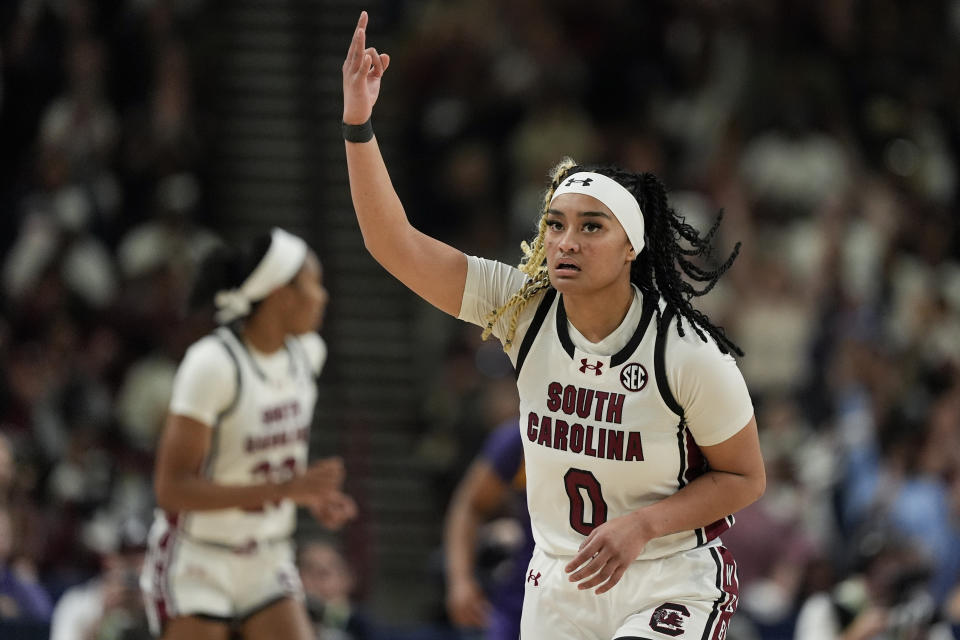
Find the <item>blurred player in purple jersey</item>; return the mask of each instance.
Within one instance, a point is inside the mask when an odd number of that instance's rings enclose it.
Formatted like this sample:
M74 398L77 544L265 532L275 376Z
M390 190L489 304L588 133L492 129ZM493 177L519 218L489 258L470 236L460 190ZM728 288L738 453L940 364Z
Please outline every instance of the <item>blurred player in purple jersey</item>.
M519 635L524 588L524 578L534 545L526 501L523 446L516 418L499 425L487 439L481 452L457 487L447 513L445 529L445 564L447 580L447 608L451 620L456 626L484 629L487 640L515 640ZM504 513L518 525L520 538L503 541L508 551L508 557L499 563L485 586L477 577L478 532L483 524L493 516Z

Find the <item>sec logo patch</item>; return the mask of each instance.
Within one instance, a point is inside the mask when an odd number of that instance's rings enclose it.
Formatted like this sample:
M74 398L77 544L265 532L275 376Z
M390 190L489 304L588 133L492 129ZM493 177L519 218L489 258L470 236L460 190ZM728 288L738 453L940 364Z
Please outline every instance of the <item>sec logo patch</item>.
M620 374L620 380L622 385L628 390L634 392L640 391L646 386L648 379L648 374L644 366L638 363L629 363L622 368Z

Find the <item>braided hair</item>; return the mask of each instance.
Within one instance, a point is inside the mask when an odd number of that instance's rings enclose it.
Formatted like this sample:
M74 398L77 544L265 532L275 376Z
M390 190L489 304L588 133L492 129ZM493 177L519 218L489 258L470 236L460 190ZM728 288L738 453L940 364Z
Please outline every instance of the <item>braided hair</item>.
M547 224L546 212L550 205L555 191L565 177L576 164L571 158L565 157L550 173L551 182L544 194L542 212L538 225L538 233L531 243L524 241L520 245L525 257L518 266L519 270L528 276L528 280L500 307L491 311L486 318L486 325L481 336L484 341L491 335L494 324L501 315L509 309L513 309L507 334L504 340L504 351L509 350L512 345L520 312L538 292L549 287L550 283L546 263L546 254L544 240Z
M544 204L537 235L531 244L524 241L521 245L525 258L518 268L529 277L525 284L500 307L489 313L482 337L486 339L491 334L494 324L501 315L511 310L510 321L503 348L508 351L512 344L520 312L538 292L550 286L545 260L546 211L559 184L569 175L583 171L598 173L612 178L634 195L642 209L645 226L646 245L631 265L630 280L645 295L663 298L677 313L677 334L684 336L684 319L705 343L710 335L722 353L733 353L743 356L742 350L726 336L723 329L713 324L707 316L692 306L691 299L705 295L712 290L720 278L732 265L739 253L741 244L737 243L729 256L717 267L710 269L695 264L691 259L711 257L713 251L712 242L723 217L722 209L710 229L703 236L668 204L666 186L652 173L634 174L615 167L603 166L580 166L567 157L550 172L551 182L544 195ZM658 322L662 322L662 314L658 311ZM690 282L703 284L699 289Z

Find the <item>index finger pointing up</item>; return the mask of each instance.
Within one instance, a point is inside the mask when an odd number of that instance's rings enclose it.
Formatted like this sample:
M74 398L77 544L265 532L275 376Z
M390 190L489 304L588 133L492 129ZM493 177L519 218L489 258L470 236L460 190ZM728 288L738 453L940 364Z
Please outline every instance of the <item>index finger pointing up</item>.
M362 11L348 51L347 61L351 70L355 72L359 70L362 62L362 58L365 47L365 29L368 19L366 11Z

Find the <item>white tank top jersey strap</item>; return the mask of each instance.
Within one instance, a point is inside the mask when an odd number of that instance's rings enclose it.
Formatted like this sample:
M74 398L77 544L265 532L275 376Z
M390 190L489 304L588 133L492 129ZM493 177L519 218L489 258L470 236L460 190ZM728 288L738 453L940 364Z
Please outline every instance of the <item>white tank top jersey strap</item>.
M733 358L721 353L712 341L704 343L688 325L683 339L678 335L672 311L659 300L645 300L634 287L634 301L621 326L600 343L590 343L567 322L562 296L551 288L541 293L523 310L509 355L516 369L527 478L528 503L537 548L555 557L574 556L585 537L600 524L670 496L708 469L699 446L717 444L736 434L750 419L754 411L746 386ZM460 318L483 326L487 312L500 306L524 282L524 274L502 263L471 257ZM732 515L704 527L650 540L638 560L660 558L708 544L734 523ZM508 319L501 318L493 334L503 337ZM658 331L657 312L662 316Z

